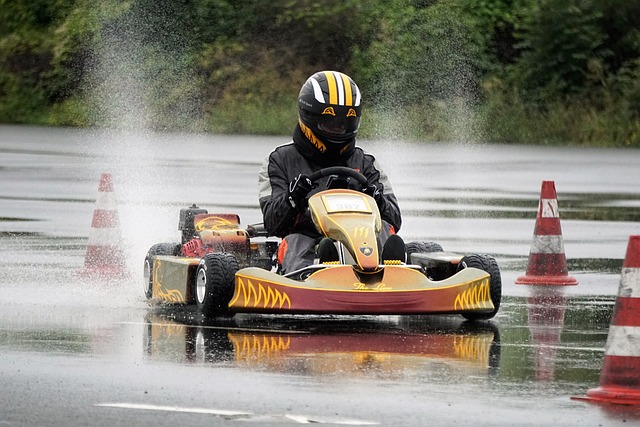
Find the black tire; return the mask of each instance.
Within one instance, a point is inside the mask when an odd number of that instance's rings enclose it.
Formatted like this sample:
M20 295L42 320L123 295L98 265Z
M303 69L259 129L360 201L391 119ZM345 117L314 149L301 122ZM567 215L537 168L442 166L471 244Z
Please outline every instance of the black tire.
M413 264L412 254L417 253L421 253L442 252L443 248L440 244L433 242L410 242L405 244L406 252L406 258L408 263ZM437 266L439 267L430 268L424 272L431 280L442 280L452 275L453 273L452 269L445 266Z
M407 259L410 260L411 254L416 253L442 252L444 250L440 244L433 242L410 242L405 245L406 247Z
M153 263L156 256L161 255L165 255L174 256L179 255L181 248L181 244L171 243L159 243L154 245L149 249L145 258L143 275L144 279L143 286L145 297L149 300L152 296L153 267Z
M235 287L235 274L239 268L237 260L232 254L226 253L209 253L202 258L196 272L195 287L196 302L198 306L198 310L206 317L217 317L230 315L228 304L233 296Z
M502 290L501 275L497 262L492 256L485 254L466 255L461 259L458 267L458 271L468 267L478 268L488 273L490 277L490 297L495 309L489 313L465 313L461 315L468 320L485 320L493 318L497 313L500 306Z

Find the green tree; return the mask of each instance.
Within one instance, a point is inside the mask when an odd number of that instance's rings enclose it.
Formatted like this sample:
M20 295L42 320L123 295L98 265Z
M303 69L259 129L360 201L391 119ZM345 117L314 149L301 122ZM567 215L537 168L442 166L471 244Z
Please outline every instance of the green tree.
M511 71L516 84L527 98L540 102L551 101L557 98L582 92L585 88L588 72L589 61L601 61L610 56L612 52L604 47L605 35L598 25L598 20L602 17L601 13L593 4L593 0L578 0L570 2L559 0L541 0L522 24L519 47L523 52Z
M478 31L473 17L463 14L464 1L420 2L417 7L412 1L386 0L380 4L380 25L375 39L367 50L360 52L358 64L366 85L374 88L376 96L389 104L424 103L462 95L474 99L483 68L481 51L484 47L484 41Z
M328 0L275 0L268 2L241 0L0 0L0 121L29 123L210 130L218 132L288 133L295 121L297 90L308 75L322 69L337 69L352 75L363 90L366 119L363 126L364 135L471 140L486 137L491 140L547 143L608 141L620 145L640 145L640 5L640 0Z
M61 0L45 2L36 0L0 0L0 67L0 105L0 120L11 122L27 121L34 116L43 116L48 106L63 99L67 95L71 78L67 72L58 66L56 47L56 28L73 7L73 2L66 2Z
M200 35L204 45L198 69L205 79L205 111L211 116L210 123L214 130L232 129L239 132L246 131L246 126L257 126L265 132L276 133L294 127L297 92L306 78L314 72L325 69L335 69L350 73L356 71L352 62L354 46L366 44L372 36L368 12L376 3L370 0L331 0L320 2L309 0L275 0L270 2L207 0L199 6L211 20L221 20L221 29L203 26ZM258 123L252 121L258 115L265 117Z

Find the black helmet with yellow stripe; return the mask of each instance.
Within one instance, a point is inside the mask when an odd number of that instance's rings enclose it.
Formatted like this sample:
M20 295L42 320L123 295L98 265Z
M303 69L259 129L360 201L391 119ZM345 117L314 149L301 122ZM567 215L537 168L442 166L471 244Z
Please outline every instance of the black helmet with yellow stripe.
M309 77L300 90L298 101L299 123L301 131L317 151L330 157L340 156L355 145L355 137L359 128L361 116L361 95L358 87L350 77L340 72L332 71L320 71Z

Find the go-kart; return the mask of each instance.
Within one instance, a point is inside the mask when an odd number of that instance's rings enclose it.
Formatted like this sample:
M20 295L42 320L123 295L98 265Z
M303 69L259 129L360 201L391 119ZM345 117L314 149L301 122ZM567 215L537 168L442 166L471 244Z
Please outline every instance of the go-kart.
M242 227L237 214L211 214L195 205L180 211L179 229L182 233L182 243L161 243L150 247L144 262L144 293L152 303L173 304L197 304L199 312L208 317L227 317L240 313L416 315L420 314L459 314L470 320L490 319L496 315L501 301L501 275L495 259L486 254L461 255L443 251L441 246L433 242L411 242L406 244L406 256L401 259L383 259L378 237L381 231L381 216L374 199L363 192L345 188L334 188L314 193L308 200L308 208L318 232L333 241L338 253L338 261L320 261L296 271L283 274L278 267L277 252L281 240L269 236L260 224ZM310 176L313 183L325 178L357 183L364 188L368 180L357 171L344 167L330 167L318 171Z

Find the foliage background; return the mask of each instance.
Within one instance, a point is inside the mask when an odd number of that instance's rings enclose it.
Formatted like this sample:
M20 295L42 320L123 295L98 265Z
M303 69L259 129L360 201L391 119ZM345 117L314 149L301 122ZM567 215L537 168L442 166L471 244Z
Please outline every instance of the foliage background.
M91 126L233 133L291 134L296 118L296 94L306 77L321 69L337 69L353 76L364 94L365 116L361 133L364 137L389 138L640 147L640 14L640 0L289 0L254 1L249 0L0 0L0 122L69 126Z

